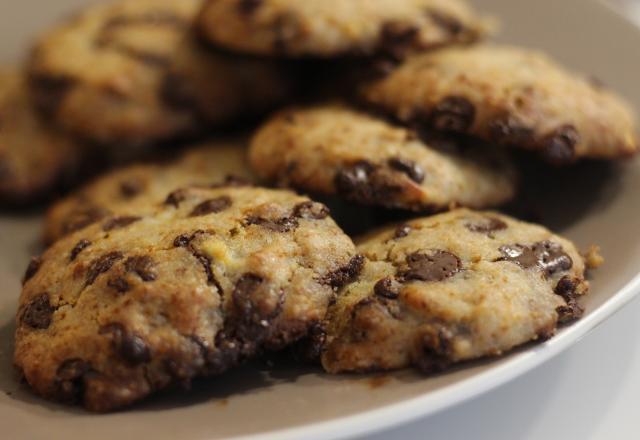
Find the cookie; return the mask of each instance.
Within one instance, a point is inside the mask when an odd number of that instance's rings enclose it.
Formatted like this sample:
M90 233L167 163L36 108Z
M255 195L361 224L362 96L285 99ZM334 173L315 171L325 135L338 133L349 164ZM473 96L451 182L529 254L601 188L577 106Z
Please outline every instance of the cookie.
M291 57L317 57L326 58L339 56L400 55L409 51L423 50L448 44L473 42L485 34L489 27L486 19L480 17L462 0L326 0L318 1L274 0L209 0L205 4L198 19L199 32L213 44L229 50L261 55Z
M357 282L346 287L330 311L325 325L326 333L321 359L325 369L330 372L386 370L413 366L426 373L437 371L457 362L501 354L521 344L551 337L559 324L579 318L583 311L577 300L588 291L584 260L571 242L537 225L525 223L494 212L478 212L462 209L431 217L417 219L373 233L358 244L358 250L368 260Z
M179 200L159 206L154 213L133 218L112 217L56 242L42 257L33 260L26 273L17 316L15 363L33 389L44 397L65 402L77 402L94 411L107 411L126 406L172 384L188 385L192 377L216 375L266 350L280 350L306 335L309 328L321 322L336 290L356 276L363 262L352 242L332 220L325 206L287 191L248 187L223 187L215 189L184 188Z
M469 134L495 143L538 151L550 162L560 164L572 162L580 158L613 159L634 154L638 147L633 113L623 100L597 82L566 70L545 55L538 52L514 47L494 46L476 46L465 48L451 48L424 54L408 59L385 77L370 82L360 87L359 94L364 102L406 123L441 132Z
M214 53L199 46L191 29L194 17L201 4L200 0L121 0L117 2L92 6L77 16L42 36L34 49L29 65L30 81L38 107L46 115L69 132L95 142L121 148L189 135L203 131L209 126L227 124L269 108L283 99L290 91L290 81L284 68L271 62Z
M440 210L459 205L474 207L494 206L507 201L515 194L516 172L503 153L494 149L473 149L447 152L436 150L417 137L414 132L339 104L328 104L315 107L287 109L276 115L257 131L250 143L250 162L257 174L266 179L314 193L338 196L361 204L413 210Z
M246 185L255 180L246 161L246 149L243 141L229 140L231 141L213 141L194 147L173 162L163 163L133 165L107 173L51 206L46 215L44 227L44 242L51 243L62 237L110 216L129 216L152 210L167 200L172 191L191 185L211 186L230 185ZM179 191L172 195L173 200L180 197Z
M0 69L0 203L12 205L27 205L38 201L49 195L72 177L77 169L81 160L82 150L76 143L47 125L41 122L32 108L28 95L24 78L16 69L5 67Z

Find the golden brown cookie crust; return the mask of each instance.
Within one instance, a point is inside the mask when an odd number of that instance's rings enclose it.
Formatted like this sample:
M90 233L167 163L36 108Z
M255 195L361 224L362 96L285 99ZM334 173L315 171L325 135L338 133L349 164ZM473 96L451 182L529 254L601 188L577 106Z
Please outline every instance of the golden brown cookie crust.
M473 207L490 207L506 202L514 195L516 188L516 172L503 152L494 149L478 150L471 148L463 152L446 153L432 148L409 130L339 104L328 104L314 107L287 109L274 116L261 127L251 140L250 161L255 172L265 179L315 193L332 194L363 204L415 210L441 210L458 205Z
M213 44L231 50L260 55L275 55L289 57L332 57L348 55L401 55L407 52L427 49L448 44L473 42L485 34L489 26L486 20L481 18L462 0L311 0L307 1L287 0L210 0L205 3L198 20L201 34Z
M172 384L188 384L193 377L218 374L265 350L279 350L305 336L309 328L322 320L336 290L356 276L362 263L352 242L331 219L325 206L287 191L248 187L221 187L216 189L184 188L179 199L169 201L148 214L111 217L58 241L28 267L17 314L15 362L37 394L55 400L80 403L94 411L107 411L126 406Z
M538 151L550 162L558 164L568 163L580 158L614 159L637 153L638 145L634 113L622 99L596 82L564 69L544 54L526 49L504 46L483 45L465 48L450 48L419 55L405 61L385 77L363 85L359 94L364 102L406 123L444 132L469 134L495 143Z
M588 291L583 258L572 243L540 226L522 222L494 212L478 212L463 209L444 214L409 221L405 224L387 227L364 238L358 243L358 251L368 260L357 281L345 287L330 310L325 326L326 334L321 358L324 368L330 372L385 370L414 366L427 373L439 370L457 362L501 354L529 341L551 337L559 324L579 318L583 311L577 299Z

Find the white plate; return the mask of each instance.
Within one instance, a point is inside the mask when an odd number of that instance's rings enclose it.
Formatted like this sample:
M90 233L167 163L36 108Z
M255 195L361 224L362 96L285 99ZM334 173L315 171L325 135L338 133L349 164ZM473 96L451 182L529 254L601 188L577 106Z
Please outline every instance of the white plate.
M249 367L196 385L196 390L189 394L158 397L129 411L106 415L96 415L42 401L17 383L11 368L13 316L20 287L19 279L35 243L39 224L36 218L2 216L0 222L0 390L9 393L0 393L0 424L3 438L101 438L208 439L236 436L279 439L298 438L312 439L341 438L373 432L431 414L488 391L539 365L573 344L640 292L640 239L638 235L640 163L636 162L623 167L588 167L579 173L569 173L557 186L548 188L549 194L540 207L547 224L570 237L583 247L595 242L602 246L607 262L596 274L590 295L585 303L588 311L583 319L543 344L528 346L502 359L471 364L446 374L425 379L407 370L383 376L327 376L314 369L280 367L271 372ZM593 74L619 91L640 109L640 88L636 85L640 74L640 32L600 4L583 0L540 0L527 2L508 0L477 0L478 6L501 17L504 22L502 40L545 49L572 67ZM26 41L25 37L55 17L52 11L60 12L87 1L73 0L50 2L23 0L0 14L0 56L6 59L16 57ZM541 175L542 187L547 179Z

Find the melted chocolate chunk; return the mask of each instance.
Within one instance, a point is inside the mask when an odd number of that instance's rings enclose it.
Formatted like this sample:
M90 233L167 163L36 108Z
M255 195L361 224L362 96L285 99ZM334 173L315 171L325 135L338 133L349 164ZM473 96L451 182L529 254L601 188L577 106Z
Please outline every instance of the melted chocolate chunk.
M91 245L90 241L85 239L81 239L74 247L70 252L69 261L73 262L82 251Z
M37 107L44 115L51 116L56 113L65 97L68 95L78 82L75 78L67 76L58 76L41 74L33 75L29 78L30 86L34 91L35 103Z
M570 256L565 252L560 244L549 241L544 241L528 246L518 244L501 246L499 250L504 256L496 261L508 261L516 264L525 269L537 268L542 270L548 276L557 272L571 269L573 262Z
M561 296L565 301L567 305L558 307L556 311L558 314L558 321L561 323L569 322L580 318L584 312L584 308L577 302L578 295L576 291L577 288L580 283L579 279L568 276L564 276L559 280L553 292Z
M74 212L64 223L62 227L63 235L67 235L71 233L82 229L102 219L110 214L110 211L104 208L93 206Z
M213 184L209 187L215 189L215 188L230 187L236 187L251 186L252 182L244 177L233 175L227 175L224 180L224 181L220 183Z
M525 146L530 144L534 136L534 132L531 128L527 127L510 115L504 115L492 121L489 125L490 138L494 141L504 145Z
M157 276L155 269L155 263L153 259L146 255L141 256L137 256L129 257L125 262L125 268L127 272L133 272L137 274L143 281L148 282L156 280Z
M168 195L164 202L165 205L171 205L177 208L179 207L180 203L186 199L189 193L189 189L182 188L173 191Z
M238 0L238 10L241 14L246 15L250 15L254 13L262 4L264 0Z
M400 293L401 287L400 283L391 277L385 277L377 282L374 286L374 293L378 296L389 299L397 299Z
M338 289L355 280L362 270L364 266L365 260L364 256L358 254L351 258L351 259L347 265L329 273L323 278L322 283L330 286L334 289Z
M125 279L121 277L118 277L114 279L110 279L107 283L108 287L109 287L115 290L119 293L123 293L127 292L130 288L130 286L126 279Z
M329 209L323 204L311 201L307 201L299 204L294 207L293 211L293 215L298 218L304 219L315 220L320 220L326 218L330 213Z
M79 358L72 358L64 361L58 368L56 374L56 385L58 398L64 402L71 403L75 403L81 401L84 389L84 377L91 369L90 364Z
M43 261L41 257L37 256L38 257L32 257L23 277L22 283L23 285L33 277L38 271Z
M436 10L428 10L427 14L433 21L437 25L442 29L446 31L450 36L454 37L459 35L465 31L465 27L460 21L453 17Z
M497 218L493 217L487 217L481 222L466 223L465 226L470 231L489 235L494 232L501 230L507 229L508 225L503 221Z
M276 291L269 286L265 279L260 276L255 274L248 273L241 276L237 282L233 291L232 296L235 314L235 331L236 335L243 339L253 340L257 337L264 337L260 333L264 333L269 326L271 321L280 313L284 298L282 290Z
M575 127L570 125L566 125L561 127L547 137L544 142L544 147L543 156L549 161L556 164L565 164L571 162L575 159L575 146L580 142L580 137Z
M245 221L245 225L258 225L266 228L273 231L278 232L285 233L296 229L299 225L298 220L294 217L285 217L277 219L266 219L262 217L249 216Z
M389 159L388 163L390 167L403 173L409 176L410 179L417 183L423 183L425 176L424 170L417 164L413 161L405 159L397 158L392 158L394 159Z
M175 238L173 243L175 247L184 247L188 249L190 253L194 256L203 268L206 275L208 284L216 287L220 295L223 295L223 290L216 278L211 267L211 258L193 246L192 242L199 236L208 234L202 230L197 230L190 235L184 234Z
M22 314L21 320L22 324L26 325L34 329L47 329L50 325L55 308L51 306L48 294L43 293L32 300L25 308Z
M126 199L130 199L136 196L141 193L143 189L143 185L139 181L135 180L127 180L121 182L119 188L121 196Z
M226 196L222 196L217 198L216 198L205 201L196 206L190 214L191 217L201 216L210 214L214 213L218 213L228 208L232 205L232 201L230 197Z
M144 339L135 333L127 331L123 325L119 323L111 323L101 328L99 334L107 335L111 336L114 349L124 360L134 366L151 361L151 353L149 348Z
M406 224L401 224L395 230L393 238L396 239L404 238L404 237L408 236L412 229L410 225Z
M142 219L141 217L133 216L122 216L118 217L114 217L106 221L103 225L103 231L108 232L116 229L120 229L130 225Z
M383 24L380 34L380 47L381 51L388 55L392 56L396 59L402 59L410 47L414 45L419 34L419 28L413 24L397 21L390 21Z
M397 193L401 191L401 187L397 183L392 181L382 172L376 167L366 161L360 161L348 166L344 167L337 172L334 179L334 184L338 193L348 199L369 205L381 204L386 206L393 205L393 201Z
M442 371L450 365L451 361L451 353L453 349L453 334L447 329L443 327L437 327L435 328L429 328L422 336L422 340L423 354L414 361L418 369L422 372L426 374Z
M459 258L455 255L449 252L441 250L436 250L429 253L416 252L411 254L406 257L406 262L409 268L400 275L406 280L416 280L432 282L437 281L442 281L451 277L462 270L462 264Z
M474 105L466 98L458 96L449 96L440 101L433 110L430 117L430 121L433 128L440 131L459 132L466 132L472 125L474 121L476 111Z
M86 280L86 286L93 284L98 277L100 275L110 270L113 265L124 257L123 253L118 251L114 251L103 255L92 261L87 271Z

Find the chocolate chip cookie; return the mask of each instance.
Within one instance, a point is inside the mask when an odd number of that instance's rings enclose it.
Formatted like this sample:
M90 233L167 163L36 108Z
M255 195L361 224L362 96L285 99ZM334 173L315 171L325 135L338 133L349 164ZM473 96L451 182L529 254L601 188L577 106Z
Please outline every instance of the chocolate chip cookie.
M486 33L489 27L487 20L481 18L462 0L310 0L306 1L286 0L208 0L199 16L198 23L201 34L213 44L230 50L262 55L274 55L288 57L310 57L363 56L377 54L399 56L409 51L423 50L448 44L473 42Z
M515 193L516 179L514 169L502 152L494 149L469 149L465 151L438 151L417 137L414 132L338 104L328 104L322 106L284 110L260 128L251 141L250 161L257 174L264 178L307 191L323 194L333 194L362 204L414 210L441 210L457 205L476 207L494 206L509 200Z
M527 342L551 337L559 324L579 318L583 311L578 299L588 291L584 260L571 242L539 226L518 221L498 213L457 210L446 214L414 220L376 232L363 239L357 250L368 259L362 273L356 282L344 288L328 315L324 345L321 357L324 368L330 372L385 370L413 366L426 373L437 371L457 362L488 356L496 356Z
M126 217L149 211L166 201L171 204L176 204L181 196L180 188L191 185L210 186L237 186L248 185L255 180L246 161L246 149L243 141L237 140L213 141L194 147L172 162L157 164L148 164L134 165L107 173L53 205L46 214L44 237L46 243L51 243L62 237L110 216L118 215Z
M441 132L470 134L495 143L539 151L549 162L563 164L582 158L612 159L631 155L638 150L634 114L623 100L597 82L566 70L545 55L538 52L514 47L490 46L476 46L463 48L450 48L420 55L407 60L386 76L363 85L359 93L364 102L393 116L406 123Z
M285 70L275 63L212 52L200 47L192 31L192 21L201 4L200 0L121 0L117 2L93 6L44 35L35 47L29 64L30 80L34 96L42 112L70 132L93 141L118 147L148 143L204 131L207 126L225 124L266 109L277 103L289 93L291 86Z
M79 165L82 153L81 147L59 132L40 121L31 106L24 78L16 69L5 67L0 69L0 200L2 204L25 205L38 201L72 178Z
M338 228L323 205L287 191L232 186L213 189L189 188L151 213L132 218L111 217L56 242L42 257L34 259L26 272L17 315L15 362L27 381L39 395L60 401L80 403L92 411L107 411L126 406L172 384L188 385L192 377L218 374L265 350L279 350L306 335L309 328L322 320L337 290L352 280L361 269L363 258L357 255L352 241Z

